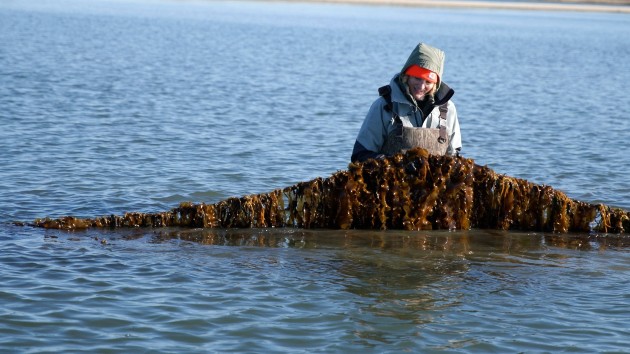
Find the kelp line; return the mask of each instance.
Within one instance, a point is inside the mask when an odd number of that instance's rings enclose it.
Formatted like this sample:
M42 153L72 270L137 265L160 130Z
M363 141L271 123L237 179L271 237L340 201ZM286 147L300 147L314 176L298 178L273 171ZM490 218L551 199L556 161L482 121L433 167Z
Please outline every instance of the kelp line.
M252 228L286 227L344 229L400 229L404 230L463 229L472 228L554 232L558 233L579 232L626 233L630 228L630 212L600 204L591 204L574 200L547 185L539 185L520 179L498 174L486 166L479 166L470 158L430 155L424 149L413 149L404 154L398 154L386 159L350 164L348 171L340 171L325 179L319 178L267 193L229 198L214 204L184 202L170 211L155 213L130 212L120 216L115 215L84 219L69 216L56 219L47 218L35 220L34 225L39 227L69 230L91 228L154 227Z

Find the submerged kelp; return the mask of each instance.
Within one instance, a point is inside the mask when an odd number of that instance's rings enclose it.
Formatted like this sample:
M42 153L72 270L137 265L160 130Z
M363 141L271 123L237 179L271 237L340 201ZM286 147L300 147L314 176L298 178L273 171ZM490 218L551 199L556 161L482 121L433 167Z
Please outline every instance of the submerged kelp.
M113 215L91 219L82 219L71 217L38 219L34 224L39 227L61 229L81 229L93 227L161 227L172 226L226 228L251 228L284 227L350 229L391 229L414 230L482 228L487 229L544 231L561 233L572 232L584 232L623 233L630 229L630 212L598 204L591 204L570 199L563 193L545 185L536 185L525 180L498 174L487 167L476 165L471 158L429 155L424 149L413 149L404 154L399 154L387 159L350 164L348 171L340 171L325 179L319 178L267 193L227 199L214 204L183 203L178 207L162 213L127 213L122 216Z

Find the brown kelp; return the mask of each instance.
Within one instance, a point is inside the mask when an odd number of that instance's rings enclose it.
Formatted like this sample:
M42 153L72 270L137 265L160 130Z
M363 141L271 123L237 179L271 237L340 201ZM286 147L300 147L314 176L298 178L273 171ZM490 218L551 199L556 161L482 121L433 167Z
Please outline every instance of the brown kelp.
M250 228L286 227L344 229L400 229L404 230L461 229L479 228L489 229L540 231L561 233L576 232L626 233L630 228L630 212L600 204L591 204L574 200L548 186L531 183L525 180L498 174L486 166L479 166L470 158L430 155L424 149L413 149L383 160L369 160L363 163L351 163L347 171L339 171L327 178L319 178L263 194L234 197L212 204L183 203L170 211L155 213L130 212L120 216L114 215L88 219L70 217L37 219L33 225L46 228L65 229L140 227L161 227Z

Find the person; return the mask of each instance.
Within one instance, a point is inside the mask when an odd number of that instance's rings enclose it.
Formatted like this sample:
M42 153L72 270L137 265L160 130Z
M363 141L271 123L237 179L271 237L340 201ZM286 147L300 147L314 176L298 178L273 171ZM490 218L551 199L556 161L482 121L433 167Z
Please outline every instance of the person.
M459 122L455 105L451 100L454 92L442 79L445 55L442 50L420 42L413 50L400 72L394 75L389 85L379 88L380 97L372 104L359 131L351 156L351 162L360 162L373 158L383 158L416 146L427 148L432 153L458 155L462 146ZM410 134L417 138L409 140ZM434 144L438 150L430 149Z

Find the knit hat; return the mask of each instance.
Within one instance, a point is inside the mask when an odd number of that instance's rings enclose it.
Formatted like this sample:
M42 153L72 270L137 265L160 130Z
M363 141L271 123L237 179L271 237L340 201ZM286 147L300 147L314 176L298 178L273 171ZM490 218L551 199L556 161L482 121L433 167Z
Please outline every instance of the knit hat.
M422 79L428 82L434 83L438 83L438 75L434 72L430 70L426 69L414 64L414 65L409 66L405 72L406 75L411 76Z

